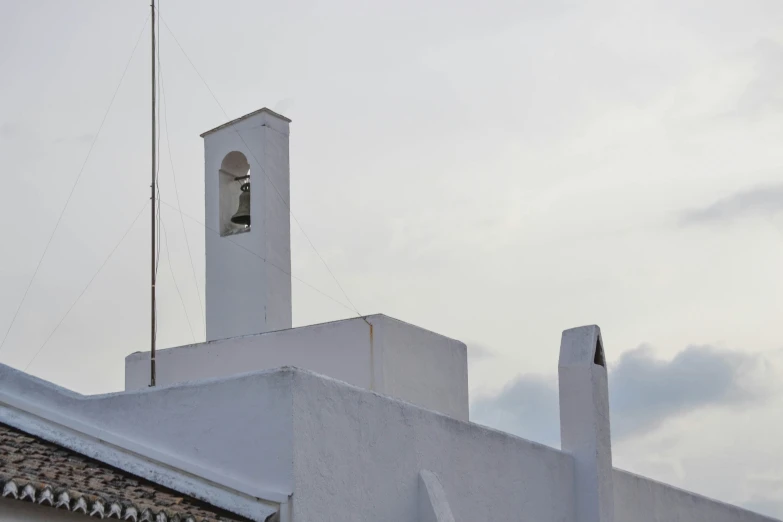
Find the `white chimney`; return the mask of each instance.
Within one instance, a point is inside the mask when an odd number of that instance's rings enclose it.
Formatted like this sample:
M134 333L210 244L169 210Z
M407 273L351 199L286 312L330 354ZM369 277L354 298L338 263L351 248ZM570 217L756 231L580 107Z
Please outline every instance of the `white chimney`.
M565 330L562 335L559 360L559 386L561 450L574 456L577 522L614 522L614 493L609 411L608 378L600 327L592 325Z

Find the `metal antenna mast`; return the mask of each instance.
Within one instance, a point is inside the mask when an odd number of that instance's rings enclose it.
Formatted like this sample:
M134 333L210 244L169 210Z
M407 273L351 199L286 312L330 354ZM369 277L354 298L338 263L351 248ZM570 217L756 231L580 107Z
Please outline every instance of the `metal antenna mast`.
M157 183L156 160L156 69L155 10L155 0L151 0L151 58L151 87L151 120L152 124L151 133L151 176L152 180L151 189L151 306L151 335L150 386L154 387L156 383L156 260L156 187Z

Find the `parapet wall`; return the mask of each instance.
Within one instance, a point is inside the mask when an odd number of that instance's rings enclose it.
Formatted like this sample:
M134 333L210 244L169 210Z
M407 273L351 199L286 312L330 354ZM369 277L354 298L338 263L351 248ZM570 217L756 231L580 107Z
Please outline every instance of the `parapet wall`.
M424 474L438 485L440 506L430 513L453 513L453 520L582 522L586 513L578 511L577 494L583 475L578 472L581 457L428 410L313 373L289 368L179 385L90 397L81 396L4 366L0 365L0 421L97 459L262 522L275 502L291 506L282 522L321 520L347 520L383 522L433 522L422 516ZM614 504L610 517L620 522L768 522L772 519L616 469L610 472ZM582 487L585 494L600 494L600 488Z
M552 448L474 424L460 421L305 372L297 372L294 377L294 521L339 520L385 522L415 522L427 520L419 515L420 471L426 470L438 476L455 521L474 521L513 522L523 520L539 522L575 522L574 461L571 456Z
M210 378L227 377L243 373L289 366L301 368L334 378L352 385L399 399L463 420L468 420L469 412L467 350L463 343L383 315L364 317L166 349L157 351L157 383L161 386ZM149 379L149 353L137 352L126 357L126 390L146 389Z
M624 471L616 469L613 472L615 521L642 522L679 521L688 522L772 522L776 520L741 508L686 491Z
M461 398L463 344L381 316L304 328L164 351L161 375L171 381L199 373L229 372L225 377L85 398L0 364L0 421L163 485L180 488L202 500L261 521L274 509L280 508L281 522L332 520L388 522L519 521L558 522L770 522L774 519L612 468L607 375L601 333L596 325L564 331L559 359L561 451L494 430L390 396L410 394L445 411L462 403L443 401L443 397ZM279 364L275 357L315 360L364 384L357 385L293 368L238 374L237 363L252 371L247 362ZM147 368L143 353L128 357L132 378ZM339 365L341 358L351 355L356 366ZM193 363L183 374L178 359L189 360ZM458 381L455 389L445 387L452 375Z

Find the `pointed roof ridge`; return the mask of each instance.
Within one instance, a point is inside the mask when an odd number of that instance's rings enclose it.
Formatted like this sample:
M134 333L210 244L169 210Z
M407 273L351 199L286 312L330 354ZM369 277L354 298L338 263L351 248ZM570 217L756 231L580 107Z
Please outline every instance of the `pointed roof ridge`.
M278 113L277 113L266 107L257 110L235 119L220 125L205 132L200 135L202 138L209 134L210 134L229 126L261 113L266 113L281 119L288 123L290 123L292 120Z

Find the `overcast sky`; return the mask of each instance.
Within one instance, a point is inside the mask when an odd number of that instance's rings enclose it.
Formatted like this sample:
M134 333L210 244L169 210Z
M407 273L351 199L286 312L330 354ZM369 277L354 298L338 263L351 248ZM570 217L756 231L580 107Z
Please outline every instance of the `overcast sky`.
M161 198L190 217L163 206L164 244L160 267L160 344L168 347L203 339L203 193L202 133L227 119L172 38L172 31L231 119L266 105L291 118L292 210L361 313L384 313L469 343L474 420L558 446L556 371L560 332L567 327L600 324L609 364L616 466L783 518L783 337L783 146L783 4L775 0L640 0L574 2L566 0L255 2L162 0L161 54L165 115L161 145ZM41 267L0 353L0 361L84 393L123 389L123 357L148 347L149 218L147 208L56 331L58 325L149 198L149 29L148 25ZM147 17L148 1L4 1L0 28L0 146L5 185L0 192L0 336L5 334L71 190ZM340 291L295 224L292 230L294 275L343 302ZM293 282L296 326L351 316L349 311L297 281ZM194 279L184 234L193 253Z

